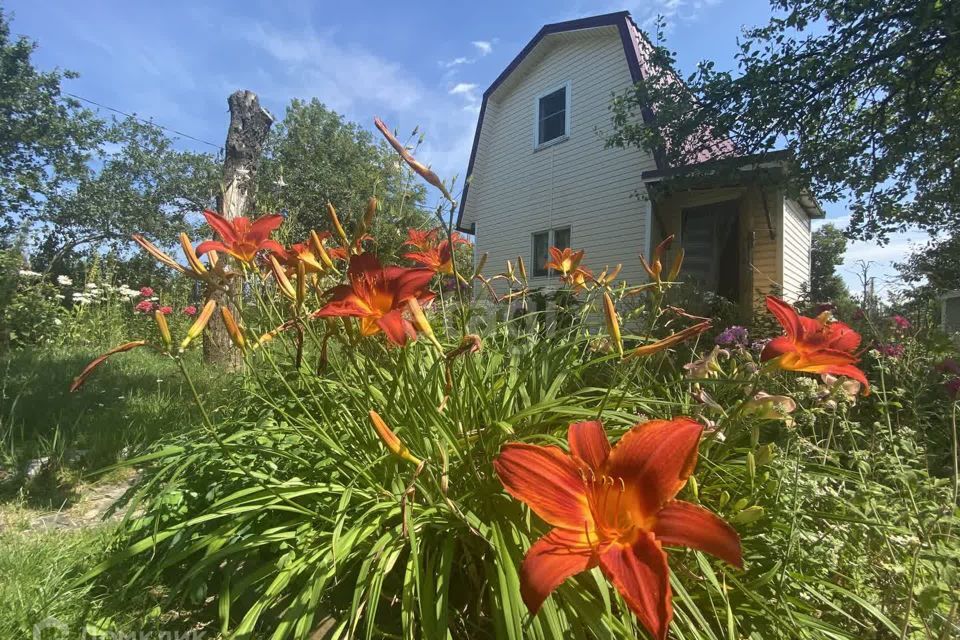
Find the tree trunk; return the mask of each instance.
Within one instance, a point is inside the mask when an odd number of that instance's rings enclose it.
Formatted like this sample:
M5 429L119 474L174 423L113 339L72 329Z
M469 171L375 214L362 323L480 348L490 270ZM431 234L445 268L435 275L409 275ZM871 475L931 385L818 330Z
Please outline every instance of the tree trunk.
M255 179L262 150L274 119L272 115L260 105L257 95L248 90L239 90L229 96L230 123L226 139L222 184L223 188L217 199L218 212L228 219L244 216L251 217L255 215ZM205 362L233 369L239 368L242 361L240 352L234 347L218 313L210 322L204 335L203 350ZM222 291L214 291L210 296L220 304L232 307L232 303ZM230 259L227 255L221 259Z

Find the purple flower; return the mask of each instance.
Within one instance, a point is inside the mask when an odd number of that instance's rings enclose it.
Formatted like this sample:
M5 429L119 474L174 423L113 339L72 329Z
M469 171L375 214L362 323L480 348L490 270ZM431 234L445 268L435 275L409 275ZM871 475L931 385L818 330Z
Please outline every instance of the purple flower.
M948 394L952 399L956 399L960 393L960 377L955 377L950 380L944 384L944 386Z
M748 332L746 328L741 326L731 326L724 330L716 339L716 345L727 346L746 347L748 344Z
M890 343L892 344L884 344L877 347L881 354L888 357L897 358L901 357L904 353L905 350L902 344Z
M960 364L955 359L947 357L935 367L936 371L943 373L951 373L955 375L960 375Z

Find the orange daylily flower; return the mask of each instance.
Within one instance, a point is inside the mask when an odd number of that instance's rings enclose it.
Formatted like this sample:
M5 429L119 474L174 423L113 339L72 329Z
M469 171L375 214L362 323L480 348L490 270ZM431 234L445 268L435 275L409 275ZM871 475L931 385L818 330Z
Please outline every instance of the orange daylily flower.
M529 548L520 571L521 595L530 612L534 615L551 592L566 579L598 565L651 635L658 640L665 639L672 616L672 602L667 555L661 546L683 546L708 553L742 569L742 553L738 534L730 525L702 506L674 499L695 468L703 426L688 418L656 420L634 426L612 449L599 420L571 424L568 431L569 454L554 446L506 443L493 464L504 488L554 528Z
M551 257L545 264L546 268L559 271L562 276L566 276L577 269L584 255L584 251L580 250L575 252L569 248L561 250L556 247L550 247L549 252Z
M576 290L585 288L588 282L593 281L593 273L588 269L579 265L584 255L584 250L573 251L570 247L561 250L556 247L550 247L549 252L551 257L545 264L546 268L560 272L562 280Z
M854 365L860 360L855 353L861 342L861 335L844 323L831 320L827 312L815 318L800 316L792 306L782 300L772 296L766 296L766 305L784 329L786 335L775 338L764 347L761 356L762 361L775 360L779 368L792 371L843 376L856 380L863 385L864 395L869 395L869 384L863 371Z
M247 217L238 217L229 220L210 210L205 210L203 214L209 224L223 241L206 241L197 246L196 254L202 255L212 250L222 251L231 255L242 262L251 263L259 250L269 250L281 255L285 254L284 248L276 241L269 239L269 235L283 223L283 217L277 214L265 215L252 222Z
M415 159L413 155L406 148L393 134L387 126L380 118L376 117L374 120L375 125L388 142L412 170L441 192L448 201L454 202L452 197L436 173L425 165Z
M453 253L450 240L441 234L441 229L437 228L429 231L414 229L408 229L408 240L405 244L419 249L419 251L404 254L405 258L412 260L438 273L449 275L453 274ZM453 245L469 243L466 238L455 232L451 236Z
M303 263L306 273L321 273L327 271L327 265L317 251L314 242L306 242L292 244L289 248L277 255L278 260L283 266L288 277L296 273L298 263Z
M427 288L434 275L430 269L410 269L394 266L382 267L375 256L366 253L352 256L347 273L349 284L338 285L325 293L332 296L327 305L313 313L313 317L356 317L361 319L360 329L363 336L371 336L383 331L391 342L403 347L409 339L416 337L416 332L412 324L404 316L407 300L414 298L421 302L428 302L435 296Z

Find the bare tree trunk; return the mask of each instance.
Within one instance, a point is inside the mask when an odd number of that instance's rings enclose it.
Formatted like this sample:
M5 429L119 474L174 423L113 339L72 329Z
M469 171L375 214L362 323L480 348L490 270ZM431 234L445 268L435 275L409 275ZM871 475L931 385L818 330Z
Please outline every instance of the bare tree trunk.
M226 148L222 181L223 189L217 200L218 211L227 219L255 215L255 179L262 150L274 119L272 115L260 105L257 95L248 90L239 90L229 96L230 123L226 139ZM241 365L240 353L233 346L219 313L209 324L204 336L203 349L205 362L236 369ZM221 305L232 306L231 301L219 290L210 295Z

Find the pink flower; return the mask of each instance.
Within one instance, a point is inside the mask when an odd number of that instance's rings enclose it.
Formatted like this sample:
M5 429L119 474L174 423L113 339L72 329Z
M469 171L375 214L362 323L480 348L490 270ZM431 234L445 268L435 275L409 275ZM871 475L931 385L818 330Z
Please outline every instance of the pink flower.
M906 330L910 329L912 325L908 319L901 315L895 315L891 317L892 322L896 325L897 329L902 330Z
M194 305L189 305L189 306L184 307L182 311L185 315L189 316L193 316L197 314L197 309Z
M160 313L164 315L168 315L172 313L174 309L170 306L163 306L159 308Z
M141 288L140 295L145 298L148 298L154 295L154 290L150 287L146 286Z
M956 399L960 393L960 378L955 377L950 380L944 384L945 389L947 393L952 399Z
M136 305L134 309L137 312L145 314L152 313L154 304L148 300L143 300Z

